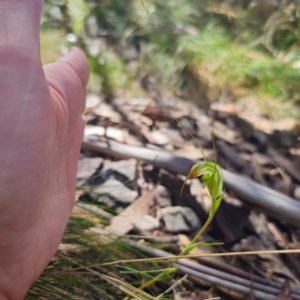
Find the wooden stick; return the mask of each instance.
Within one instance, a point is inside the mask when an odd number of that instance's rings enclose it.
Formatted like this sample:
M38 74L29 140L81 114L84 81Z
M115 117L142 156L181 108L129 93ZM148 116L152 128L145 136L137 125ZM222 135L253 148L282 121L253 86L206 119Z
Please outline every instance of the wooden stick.
M300 228L300 203L289 197L276 191L252 181L240 175L235 174L226 170L223 170L224 176L224 184L225 188L234 192L240 200L253 205L275 218ZM171 172L187 175L189 171L194 164L199 163L200 162L182 157L176 156L164 150L155 150L142 147L131 146L119 143L111 140L107 141L102 140L98 137L94 136L85 136L82 145L82 149L91 150L103 154L111 155L124 158L133 158L153 165L159 168L163 168Z
M232 289L244 294L249 294L251 288L257 296L257 299L275 299L277 298L271 295L277 295L280 293L282 286L277 288L271 286L267 284L262 284L254 282L253 281L241 278L238 276L232 275L222 271L212 268L198 264L188 259L180 258L176 264L176 266L179 266L179 270L187 274L192 275L206 281ZM162 257L168 256L172 254L165 251L140 244L130 240L124 239L122 241L136 248L153 256ZM293 299L300 299L299 290L294 290L292 295Z

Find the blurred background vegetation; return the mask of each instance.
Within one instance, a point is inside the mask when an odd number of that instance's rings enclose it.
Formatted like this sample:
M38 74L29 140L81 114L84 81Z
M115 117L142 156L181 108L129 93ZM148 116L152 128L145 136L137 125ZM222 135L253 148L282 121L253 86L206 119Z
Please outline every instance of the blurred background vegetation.
M41 42L44 63L50 62L61 55L72 44L81 46L88 56L91 66L91 77L89 88L90 92L99 93L108 101L121 93L130 97L138 97L147 93L170 93L195 102L202 106L207 106L214 101L238 101L254 106L275 119L294 117L299 118L300 88L300 52L299 48L300 26L300 12L299 1L277 0L201 0L126 0L46 0L44 8Z

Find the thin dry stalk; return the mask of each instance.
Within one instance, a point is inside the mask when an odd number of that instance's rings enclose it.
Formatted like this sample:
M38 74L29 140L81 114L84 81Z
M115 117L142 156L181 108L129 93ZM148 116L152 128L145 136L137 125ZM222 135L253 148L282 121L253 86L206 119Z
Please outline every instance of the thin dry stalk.
M189 255L180 256L176 255L161 257L157 257L137 259L121 260L110 262L80 267L67 270L61 271L61 273L67 272L71 272L87 268L91 268L107 266L137 262L148 262L166 260L173 260L179 258L187 258L210 257L218 257L241 256L250 255L273 254L300 254L300 249L292 249L288 250L271 250L259 251L237 252L214 253L207 254Z
M187 278L187 275L186 275L183 277L172 285L172 286L155 298L154 299L154 300L158 300L164 295L171 291L184 280Z

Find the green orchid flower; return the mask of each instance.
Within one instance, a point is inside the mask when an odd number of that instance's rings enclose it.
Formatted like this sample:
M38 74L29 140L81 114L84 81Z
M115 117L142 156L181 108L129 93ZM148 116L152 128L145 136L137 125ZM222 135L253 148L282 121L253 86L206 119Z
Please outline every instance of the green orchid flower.
M205 161L205 162L194 165L191 169L185 180L181 189L180 196L187 181L198 177L202 176L201 179L206 185L212 198L212 205L210 211L210 216L214 215L220 204L223 196L223 174L221 169L215 162Z
M214 162L207 161L205 156L204 151L201 145L195 138L192 134L179 120L175 119L194 140L199 147L202 153L204 161L203 163L195 164L191 169L185 180L181 189L180 196L187 181L199 177L201 177L202 182L205 183L209 191L212 201L208 219L201 229L191 242L189 246L195 243L200 236L201 236L208 226L212 220L215 214L221 203L223 196L224 192L223 187L223 173L221 168L217 163L217 158L216 149L214 141L214 133L212 130L212 140L214 152ZM186 248L182 253L186 254Z

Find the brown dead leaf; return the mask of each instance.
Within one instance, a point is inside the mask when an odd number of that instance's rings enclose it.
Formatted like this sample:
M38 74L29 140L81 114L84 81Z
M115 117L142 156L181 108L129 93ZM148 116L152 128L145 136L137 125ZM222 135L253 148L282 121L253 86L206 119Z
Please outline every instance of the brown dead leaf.
M215 136L223 140L232 144L236 144L240 142L242 138L240 132L237 130L233 130L224 124L218 121L215 121L214 124L214 132Z
M220 155L224 155L230 162L233 167L239 170L240 170L247 165L247 163L244 158L241 157L238 152L236 152L234 148L228 145L223 141L221 140L217 140L216 143L217 148L220 153Z
M266 250L260 239L255 236L248 236L247 238L243 239L240 243L235 245L232 250L235 251L263 251L258 255L248 256L243 259L248 261L250 265L259 270L266 276L272 279L278 279L278 277L290 278L290 279L298 283L298 280L284 264L281 259L279 255L271 254L266 254L262 252Z
M111 122L116 123L120 123L122 120L122 118L120 114L113 109L113 107L106 103L102 102L97 108L94 108L93 113L103 118L108 118Z
M119 235L123 235L126 234L133 229L135 224L142 219L144 215L148 213L151 204L154 198L155 192L151 191L144 194L136 200L117 216L112 219L110 226L106 227L106 230L112 231Z
M267 225L269 230L273 237L273 238L277 245L279 249L290 249L288 242L289 242L287 236L282 232L279 229L276 225L277 224L269 222ZM285 257L286 261L289 262L290 268L294 270L295 273L299 275L300 273L300 265L298 260L295 256L291 254L287 254Z
M173 118L170 114L170 109L165 107L160 107L149 105L148 105L144 111L141 113L145 116L155 121L165 121L169 122L174 123L174 119Z
M275 164L279 166L285 170L293 177L298 181L300 182L300 173L298 169L295 166L293 162L284 157L275 150L269 147L267 150L268 153L271 157Z

